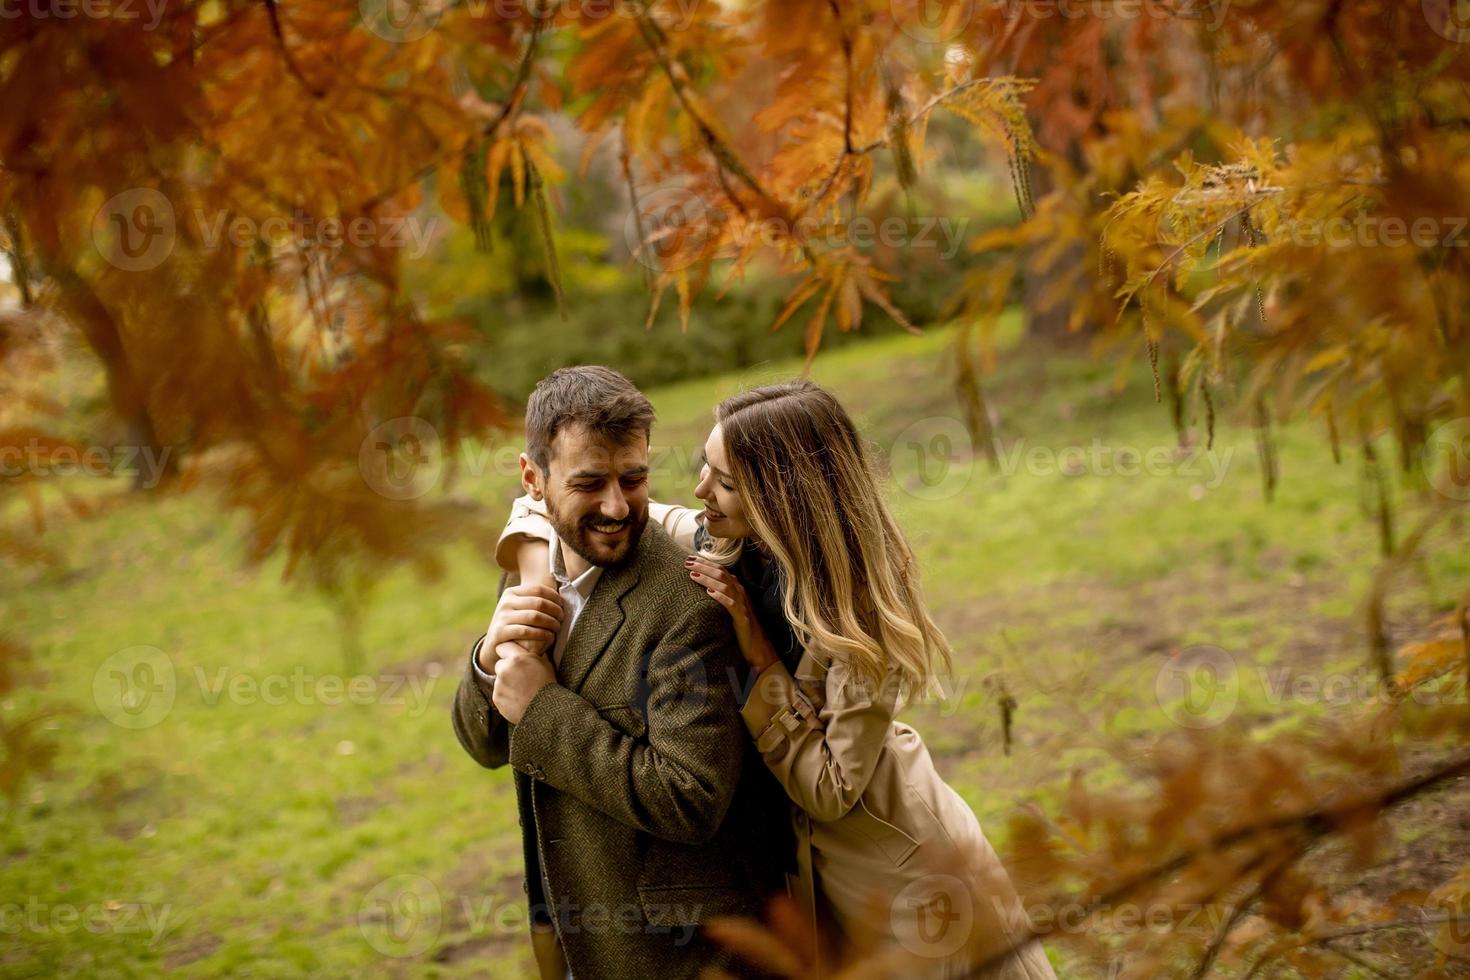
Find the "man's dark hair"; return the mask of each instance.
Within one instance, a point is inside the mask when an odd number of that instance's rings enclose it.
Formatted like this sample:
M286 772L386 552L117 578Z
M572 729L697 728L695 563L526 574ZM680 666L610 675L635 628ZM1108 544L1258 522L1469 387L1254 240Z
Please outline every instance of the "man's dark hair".
M558 432L570 426L583 425L593 434L619 443L639 434L649 438L655 417L654 409L644 394L622 374L605 366L589 365L557 369L537 383L527 403L525 418L527 455L542 472L548 470L552 443Z

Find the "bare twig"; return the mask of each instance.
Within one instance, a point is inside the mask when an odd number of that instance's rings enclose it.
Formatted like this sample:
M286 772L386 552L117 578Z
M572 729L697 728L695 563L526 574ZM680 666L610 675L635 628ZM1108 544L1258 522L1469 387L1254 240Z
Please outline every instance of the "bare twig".
M272 32L281 51L283 59L289 72L314 99L321 99L326 91L311 84L301 70L285 38L276 0L265 0L265 5L267 10Z

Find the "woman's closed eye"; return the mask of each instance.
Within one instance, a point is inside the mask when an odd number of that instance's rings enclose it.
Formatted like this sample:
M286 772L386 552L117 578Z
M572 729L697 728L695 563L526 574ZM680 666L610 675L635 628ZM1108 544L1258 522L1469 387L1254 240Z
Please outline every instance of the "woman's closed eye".
M701 451L700 458L701 469L700 470L700 483L708 479L711 473L711 466L706 452ZM727 481L722 477L717 480L720 487L729 492L734 492L735 488Z

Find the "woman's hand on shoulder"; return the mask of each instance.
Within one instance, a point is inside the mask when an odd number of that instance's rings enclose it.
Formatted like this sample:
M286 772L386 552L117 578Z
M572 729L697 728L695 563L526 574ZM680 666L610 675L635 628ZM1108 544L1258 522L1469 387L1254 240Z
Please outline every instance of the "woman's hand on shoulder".
M737 640L743 657L754 668L762 670L779 660L756 617L748 593L730 570L696 555L690 555L684 561L692 580L704 587L709 595L727 609L731 616Z

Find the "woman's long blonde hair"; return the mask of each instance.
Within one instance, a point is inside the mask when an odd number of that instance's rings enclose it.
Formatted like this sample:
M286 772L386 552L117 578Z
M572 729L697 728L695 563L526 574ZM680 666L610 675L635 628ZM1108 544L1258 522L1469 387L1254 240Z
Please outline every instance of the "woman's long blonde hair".
M925 695L938 690L937 667L952 670L950 647L923 603L917 563L887 504L882 482L849 415L833 395L812 381L799 380L750 389L721 402L716 409L732 478L760 547L775 559L780 575L785 615L803 646L824 657L845 660L857 675L882 684L894 668L908 695ZM712 559L729 563L738 555L742 541L719 542L707 552Z

